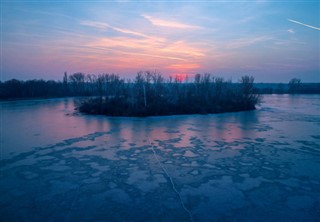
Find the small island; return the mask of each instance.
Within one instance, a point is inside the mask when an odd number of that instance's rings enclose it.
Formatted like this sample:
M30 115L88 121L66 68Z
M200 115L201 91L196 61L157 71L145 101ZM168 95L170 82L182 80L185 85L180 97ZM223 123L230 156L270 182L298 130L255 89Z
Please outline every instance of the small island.
M114 116L142 117L149 116L179 115L188 114L205 114L231 112L254 110L256 105L260 102L260 95L255 93L253 83L255 78L248 76L243 76L238 83L234 83L227 81L220 77L215 77L209 74L196 74L193 81L177 77L166 79L159 73L146 71L147 72L139 72L133 81L122 79L117 75L113 74L107 74L99 75L96 81L97 90L100 96L91 97L79 100L77 104L77 108L81 113Z

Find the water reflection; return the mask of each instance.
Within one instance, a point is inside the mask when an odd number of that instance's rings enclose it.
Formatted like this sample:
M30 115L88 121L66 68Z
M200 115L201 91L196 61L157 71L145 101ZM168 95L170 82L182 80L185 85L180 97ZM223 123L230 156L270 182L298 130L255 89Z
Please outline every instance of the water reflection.
M6 127L3 138L3 146L8 148L3 153L14 152L22 152L30 150L34 147L43 146L56 143L69 138L83 136L95 132L113 132L112 140L115 144L118 141L126 140L136 144L145 144L147 140L169 140L177 138L187 140L194 137L206 137L211 140L220 139L230 141L244 137L254 137L255 131L253 126L258 122L258 111L212 115L194 115L161 117L139 118L124 118L97 116L74 115L74 105L72 99L57 99L53 100L44 100L11 102L3 103L3 123Z
M240 221L246 221L250 218L255 221L281 221L284 217L291 221L315 221L319 218L318 211L320 191L319 159L320 119L318 114L320 102L319 96L292 97L284 96L267 96L259 109L255 111L212 115L195 115L141 118L122 118L74 114L73 99L8 102L1 103L3 121L1 145L2 149L0 192L0 221L18 221L22 220L42 221L46 220L95 221L103 220L118 221L188 221L189 217L172 187L172 180L184 203L191 212L195 221L228 221L235 217ZM152 144L158 156L158 162L155 157L150 144ZM168 171L171 178L164 172L162 166Z

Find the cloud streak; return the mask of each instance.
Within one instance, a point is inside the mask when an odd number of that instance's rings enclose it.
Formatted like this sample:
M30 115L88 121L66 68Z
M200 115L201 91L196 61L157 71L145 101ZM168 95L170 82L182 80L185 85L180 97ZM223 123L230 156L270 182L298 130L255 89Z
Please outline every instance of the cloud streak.
M112 36L94 39L93 41L88 41L82 45L86 47L85 51L92 52L92 54L99 53L98 60L108 60L112 52L112 57L116 64L122 64L118 68L126 68L141 67L145 65L152 67L163 67L167 72L190 72L195 69L201 67L197 63L199 59L203 58L205 55L203 48L189 42L191 41L181 39L176 41L166 37L154 36L135 31L131 29L113 26L108 23L95 21L86 20L80 22L81 25L93 28L101 31L105 31L111 29L118 32L117 36L111 37ZM160 26L177 29L186 30L198 28L198 27L176 22L155 19L148 17L153 26ZM113 63L108 65L114 67ZM123 59L125 54L126 59Z
M108 24L108 23L92 21L83 21L79 24L86 26L95 28L103 31L108 29L109 28L121 33L133 35L141 37L149 38L150 36L147 35L139 32L137 32L130 30L116 27Z
M306 66L298 70L309 75L311 69L313 73L319 73L319 42L317 36L320 28L317 3L293 3L288 7L279 7L278 3L257 3L241 2L230 5L226 2L213 3L213 1L203 1L199 3L186 3L182 5L171 1L144 2L137 4L133 2L122 3L101 1L90 4L81 1L76 4L14 4L7 0L3 5L2 34L4 67L3 72L8 73L14 78L16 74L29 72L30 78L41 77L42 73L51 73L59 78L61 73L77 71L92 73L97 73L109 71L125 75L130 75L141 69L159 70L165 74L193 74L199 72L212 72L223 75L235 77L242 72L264 76L272 82L272 75L278 81L280 74L294 78L297 72L291 67L301 64ZM264 65L264 62L284 64L289 65ZM302 59L298 61L288 60L287 56ZM311 74L310 81L316 80L316 74ZM278 19L286 15L281 23ZM296 12L292 17L292 10ZM308 28L313 30L308 33ZM281 81L287 81L284 77Z
M160 19L146 15L142 15L145 19L149 20L153 25L158 26L166 27L170 28L185 29L198 29L202 27L196 26L195 26L178 22L174 21L172 21Z
M306 24L302 23L301 22L290 19L288 19L288 21L301 25L307 27L318 30L320 31L320 28Z
M242 38L234 40L233 41L233 42L227 44L227 48L231 49L235 49L245 47L261 42L267 41L272 39L271 37L265 36L258 36L256 37Z
M294 34L296 32L292 29L288 29L287 31L292 34Z
M124 50L132 52L147 52L154 55L161 56L158 58L165 58L184 61L187 59L193 59L204 56L204 54L200 48L193 47L182 41L172 42L167 42L157 41L157 39L148 38L142 39L136 39L125 37L114 37L112 38L100 38L93 42L89 42L86 46L104 48L104 47L116 49Z
M80 24L86 26L95 28L101 30L105 30L110 26L106 23L93 21L81 21Z

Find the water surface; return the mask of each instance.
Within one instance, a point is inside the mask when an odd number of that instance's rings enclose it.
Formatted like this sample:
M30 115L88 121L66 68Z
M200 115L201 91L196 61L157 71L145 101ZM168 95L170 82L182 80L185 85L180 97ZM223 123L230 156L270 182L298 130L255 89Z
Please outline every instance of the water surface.
M320 215L320 95L272 95L265 96L262 104L255 111L209 115L191 115L139 118L123 118L75 114L73 99L31 100L27 101L1 102L1 141L0 221L193 221L317 221Z

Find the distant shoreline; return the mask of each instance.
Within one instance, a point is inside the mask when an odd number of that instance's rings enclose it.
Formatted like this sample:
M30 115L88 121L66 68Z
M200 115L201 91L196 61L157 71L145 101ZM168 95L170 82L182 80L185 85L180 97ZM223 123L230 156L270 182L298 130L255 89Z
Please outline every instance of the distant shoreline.
M11 101L18 100L41 99L64 98L80 97L79 98L87 97L104 96L112 95L117 96L116 89L120 84L122 88L129 88L133 85L138 83L141 91L141 84L148 87L156 85L160 86L160 88L165 88L173 84L179 84L179 88L201 85L210 85L211 89L210 90L220 84L224 85L228 85L229 88L236 88L240 86L241 82L236 82L226 81L222 78L213 76L209 74L200 75L200 74L195 75L193 82L187 79L183 80L177 76L166 79L157 72L144 71L146 72L139 72L136 78L131 80L122 78L119 75L113 74L87 75L82 73L76 73L68 76L65 72L62 81L29 80L25 81L14 79L9 80L4 82L0 82L0 101ZM258 94L320 94L320 83L302 83L300 79L293 78L287 83L252 83L251 93Z
M68 98L73 99L71 98L86 99L89 97L98 97L97 95L93 95L91 96L70 96L52 97L30 97L6 98L0 98L0 101L20 101L37 100L55 99L61 99ZM260 93L260 95L296 95L319 95L320 93L297 93L293 94L289 93Z

